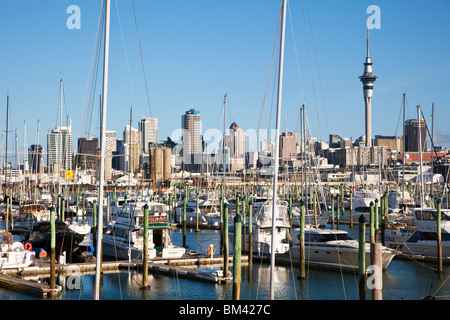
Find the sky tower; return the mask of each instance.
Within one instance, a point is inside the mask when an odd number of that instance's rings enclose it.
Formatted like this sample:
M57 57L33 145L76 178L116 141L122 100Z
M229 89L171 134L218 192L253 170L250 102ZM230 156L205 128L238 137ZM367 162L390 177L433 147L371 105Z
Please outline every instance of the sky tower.
M373 74L372 69L372 64L369 53L369 29L367 29L367 53L366 60L364 64L364 74L359 77L361 82L363 83L363 92L365 104L365 123L366 147L372 147L372 137L371 114L371 108L373 92L373 84L377 77Z

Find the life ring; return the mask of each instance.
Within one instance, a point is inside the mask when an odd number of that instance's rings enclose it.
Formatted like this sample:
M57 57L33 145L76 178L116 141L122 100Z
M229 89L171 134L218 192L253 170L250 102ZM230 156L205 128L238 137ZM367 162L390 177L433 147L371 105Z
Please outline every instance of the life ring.
M212 253L214 256L215 252L215 247L211 245L207 248L207 251L208 255L211 255L211 247L212 249Z
M24 249L30 251L32 250L32 246L31 243L27 243L24 245Z

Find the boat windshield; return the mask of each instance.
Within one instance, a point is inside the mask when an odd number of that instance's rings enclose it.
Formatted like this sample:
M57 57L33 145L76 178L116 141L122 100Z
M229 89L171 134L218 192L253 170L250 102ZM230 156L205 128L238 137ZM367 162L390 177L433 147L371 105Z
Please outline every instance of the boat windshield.
M425 220L436 221L437 215L437 214L436 210L416 210L415 213L416 219L419 220ZM449 216L443 212L441 212L441 220L450 220Z
M320 234L322 233L319 233L315 234L305 234L305 240L311 242L325 242L341 240L351 240L353 239L347 235L349 234L345 233L326 233Z

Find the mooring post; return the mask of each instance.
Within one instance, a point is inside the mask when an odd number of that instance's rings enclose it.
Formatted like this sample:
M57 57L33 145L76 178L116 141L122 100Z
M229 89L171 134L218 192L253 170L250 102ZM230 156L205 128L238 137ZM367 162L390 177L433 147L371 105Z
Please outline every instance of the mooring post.
M439 198L437 201L437 219L436 217L437 223L437 263L438 261L437 271L440 275L443 273L443 269L442 248L442 240L441 219L441 201Z
M183 247L187 248L186 247L186 223L187 225L186 218L186 208L188 192L188 188L186 185L185 192L183 199Z
M56 287L56 278L55 274L56 268L56 252L55 245L56 247L55 225L55 208L52 206L50 209L50 249L50 283L51 295L54 295Z
M332 230L336 229L335 228L335 219L334 210L335 204L334 199L335 201L335 197L332 193L331 198L331 210L332 226Z
M353 228L353 204L352 193L352 189L350 189L350 227Z
M366 283L365 264L365 256L366 252L365 247L365 239L366 223L366 219L362 213L359 218L359 246L358 255L359 269L358 273L359 279L359 300L365 300L365 287Z
M223 269L224 277L228 277L228 261L229 257L228 240L228 203L225 203L224 208L224 250L223 254L224 260L224 265Z
M237 213L234 219L234 237L233 270L233 300L240 300L240 296L241 274L241 240L242 234L241 230L242 226L242 220L241 215Z
M370 242L373 243L375 242L375 232L374 209L374 203L372 200L370 203L370 220L369 218L370 226Z
M300 228L300 233L299 237L300 243L300 274L299 278L303 280L304 279L306 279L305 257L305 212L306 210L304 201L302 199L301 203L301 207Z
M253 252L252 225L252 221L253 207L253 203L251 199L249 202L249 211L248 216L249 224L248 229L249 227L249 260L250 266L252 263L253 256Z
M144 208L144 218L143 222L144 226L144 238L143 259L143 279L141 289L147 289L149 288L148 283L148 238L149 228L148 224L149 212L149 207L147 203L145 203Z

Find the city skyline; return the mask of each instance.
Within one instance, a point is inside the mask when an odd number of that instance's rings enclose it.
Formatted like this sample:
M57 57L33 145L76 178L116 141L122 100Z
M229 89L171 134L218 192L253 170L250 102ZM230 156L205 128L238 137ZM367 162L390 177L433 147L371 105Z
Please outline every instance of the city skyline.
M263 101L265 101L261 129L271 130L275 123L271 92L275 66L270 64L277 24L279 1L255 2L242 2L169 1L165 3L135 1L140 41L149 91L145 87L132 7L129 2L112 2L110 82L111 88L108 100L107 129L120 133L128 123L129 111L133 106L133 127L138 128L139 115L158 119L158 141L165 140L179 128L179 115L191 108L201 111L203 133L210 128L221 129L223 94L228 93L226 127L235 122L245 131L258 128ZM445 22L445 14L450 7L446 1L427 2L423 1L360 1L318 4L311 1L289 2L286 41L286 66L282 107L282 125L289 132L299 132L299 107L305 102L312 135L327 143L330 133L354 140L364 134L364 102L359 79L366 54L366 9L375 3L381 10L381 29L370 30L370 54L377 78L372 105L372 135L402 135L401 114L402 93L407 93L407 119L417 118L416 105L421 105L428 123L431 112L431 103L435 104L435 145L449 146L450 131L445 124L450 108L444 80L450 71L449 42L450 27ZM64 118L70 116L74 141L84 136L85 131L98 138L99 116L99 84L93 97L90 113L85 104L101 1L52 1L48 4L19 2L2 4L1 26L5 33L5 49L0 54L2 68L0 106L2 136L5 136L6 94L10 98L9 153L14 145L11 130L18 129L19 148L23 150L23 122L27 123L27 146L35 144L37 121L40 120L39 145L59 122L59 78L64 77ZM70 30L65 23L71 15L65 10L75 3L81 10L80 30ZM171 13L164 18L157 15L165 10Z

